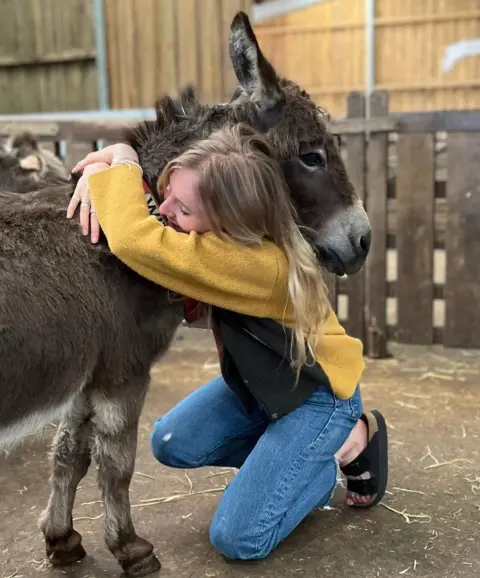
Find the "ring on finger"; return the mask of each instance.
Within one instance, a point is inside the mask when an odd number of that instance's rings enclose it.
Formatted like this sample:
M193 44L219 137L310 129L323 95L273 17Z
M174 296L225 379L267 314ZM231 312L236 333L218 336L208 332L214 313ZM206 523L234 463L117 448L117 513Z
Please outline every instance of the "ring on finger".
M90 212L91 214L96 213L96 209L95 211L94 207L90 207Z
M89 201L83 200L81 202L81 206L86 207L90 207L90 205Z

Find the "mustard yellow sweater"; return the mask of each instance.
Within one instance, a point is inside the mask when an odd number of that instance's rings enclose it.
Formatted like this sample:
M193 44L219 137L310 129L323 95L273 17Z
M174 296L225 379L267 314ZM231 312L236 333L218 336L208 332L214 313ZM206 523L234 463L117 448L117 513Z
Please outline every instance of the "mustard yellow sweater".
M285 255L274 243L266 242L260 247L247 247L222 240L212 233L182 233L161 224L154 216L150 216L145 201L141 173L137 167L120 165L92 175L89 180L92 202L112 253L120 260L140 275L172 291L206 303L246 315L273 319L289 327L293 326L293 313L291 307L286 307L288 296L288 263ZM347 399L352 395L364 369L363 349L361 341L347 335L332 309L317 351L317 360L327 375L334 393L340 398Z

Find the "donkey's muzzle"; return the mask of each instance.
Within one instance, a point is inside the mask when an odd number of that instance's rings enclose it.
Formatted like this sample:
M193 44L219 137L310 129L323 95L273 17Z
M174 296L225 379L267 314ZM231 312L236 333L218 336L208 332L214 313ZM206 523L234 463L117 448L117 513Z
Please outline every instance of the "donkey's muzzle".
M361 203L357 203L332 217L319 234L317 239L316 248L319 261L328 271L337 275L352 275L356 273L363 267L371 247L371 229L368 217Z

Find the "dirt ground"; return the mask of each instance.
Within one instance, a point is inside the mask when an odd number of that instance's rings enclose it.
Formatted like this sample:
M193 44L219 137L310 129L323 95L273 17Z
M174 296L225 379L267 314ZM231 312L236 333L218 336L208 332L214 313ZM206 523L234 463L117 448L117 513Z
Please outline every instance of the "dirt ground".
M153 370L153 382L142 417L136 470L131 487L134 520L138 533L153 542L163 565L160 577L171 578L343 577L350 575L362 578L398 576L468 578L480 575L480 386L480 352L391 346L392 360L369 361L362 387L365 407L378 407L386 415L390 428L390 478L388 492L383 504L369 511L352 510L342 506L342 489L338 488L331 510L313 512L267 560L253 563L228 562L212 549L208 539L208 526L223 487L234 472L208 469L185 472L160 467L150 454L149 435L153 421L192 390L218 373L213 342L206 332L199 330L182 330L167 358ZM93 472L89 473L79 488L74 512L75 526L82 535L88 558L66 570L52 570L45 561L42 537L37 528L37 516L46 503L49 492L48 444L55 428L52 424L42 436L32 439L9 455L0 457L0 578L43 577L99 578L120 576L120 568L103 544L102 507ZM152 505L143 501L151 498L171 498Z

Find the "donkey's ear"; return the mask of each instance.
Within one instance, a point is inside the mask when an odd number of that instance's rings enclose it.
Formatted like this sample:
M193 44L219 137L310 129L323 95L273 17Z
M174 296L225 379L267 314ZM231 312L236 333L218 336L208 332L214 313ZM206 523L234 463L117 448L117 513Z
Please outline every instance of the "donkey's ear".
M12 140L12 148L17 149L23 147L32 149L32 150L36 151L39 149L37 137L33 133L29 131L25 131L15 135Z
M196 117L199 113L201 106L198 100L195 88L192 84L187 84L180 92L179 99L179 103L181 110L183 114Z
M249 98L250 102L254 103L263 122L268 127L273 127L278 121L285 102L285 95L279 84L277 75L273 67L265 57L261 51L247 15L243 12L238 12L232 22L229 43L230 56L236 76L244 92Z
M168 95L164 95L158 99L155 104L156 121L156 125L158 130L163 130L168 127L177 120L179 115L179 111L175 103L172 98Z

